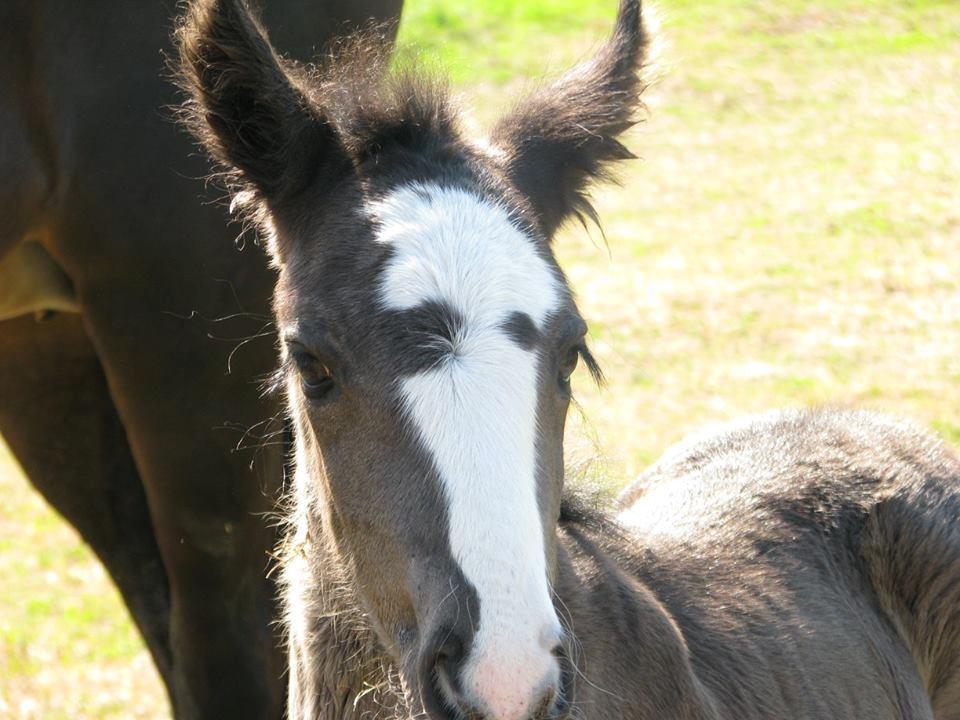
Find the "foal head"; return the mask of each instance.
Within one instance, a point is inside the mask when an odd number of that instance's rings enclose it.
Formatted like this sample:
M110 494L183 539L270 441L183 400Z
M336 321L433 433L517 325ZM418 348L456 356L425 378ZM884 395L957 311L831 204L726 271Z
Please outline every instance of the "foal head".
M440 86L409 73L384 71L381 53L371 51L371 40L353 42L321 71L305 71L280 59L242 0L196 2L180 32L182 76L190 94L186 119L262 226L278 273L275 303L289 408L295 426L298 510L313 515L333 546L378 637L432 719L464 715L500 720L559 716L565 704L564 637L551 594L563 476L562 441L573 370L581 357L597 372L585 345L586 328L549 244L558 226L573 216L594 216L584 192L591 180L605 177L608 163L631 155L616 138L631 125L641 86L638 76L645 44L638 0L623 0L613 36L594 59L529 97L497 124L488 144L470 144L459 131L457 114Z

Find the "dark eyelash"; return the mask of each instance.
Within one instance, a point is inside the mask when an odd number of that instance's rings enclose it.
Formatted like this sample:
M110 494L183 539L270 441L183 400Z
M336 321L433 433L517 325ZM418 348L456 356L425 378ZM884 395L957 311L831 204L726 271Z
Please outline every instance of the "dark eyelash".
M605 379L603 371L598 362L589 349L586 342L582 342L576 348L579 355L584 364L587 368L596 385L602 387L605 383Z

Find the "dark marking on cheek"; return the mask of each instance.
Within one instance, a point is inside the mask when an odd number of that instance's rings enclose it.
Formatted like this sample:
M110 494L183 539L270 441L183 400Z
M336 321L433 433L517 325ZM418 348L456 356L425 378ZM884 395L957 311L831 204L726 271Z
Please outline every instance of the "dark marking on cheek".
M540 337L540 333L529 315L522 312L514 312L502 326L512 340L525 350L532 350L535 346Z

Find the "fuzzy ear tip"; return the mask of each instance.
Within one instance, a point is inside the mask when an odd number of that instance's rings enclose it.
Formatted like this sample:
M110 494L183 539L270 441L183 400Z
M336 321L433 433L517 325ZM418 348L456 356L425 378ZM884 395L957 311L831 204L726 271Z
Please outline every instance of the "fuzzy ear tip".
M256 27L257 23L255 16L246 0L190 0L181 16L175 35L181 53L185 51L200 55L204 41L216 43L226 36L250 34L250 24Z
M620 14L625 24L632 29L638 27L641 21L642 5L641 0L622 0Z
M615 36L625 45L625 49L637 58L641 62L648 43L648 35L641 0L622 0L619 10L615 31Z

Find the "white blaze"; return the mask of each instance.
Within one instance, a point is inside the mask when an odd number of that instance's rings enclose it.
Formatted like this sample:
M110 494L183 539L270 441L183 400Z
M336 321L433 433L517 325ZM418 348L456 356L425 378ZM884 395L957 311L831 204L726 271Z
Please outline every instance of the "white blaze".
M374 213L380 224L378 239L396 250L384 273L381 290L385 307L408 310L433 300L455 309L464 321L444 362L400 382L405 407L438 468L447 503L451 551L463 573L479 595L481 619L461 681L468 697L481 701L496 718L520 717L544 681L555 681L556 664L549 652L560 628L548 590L543 533L537 495L535 447L538 368L537 352L520 347L503 328L514 312L526 313L539 329L561 300L558 275L538 253L532 240L515 226L504 209L462 189L420 185L401 188L376 205Z

